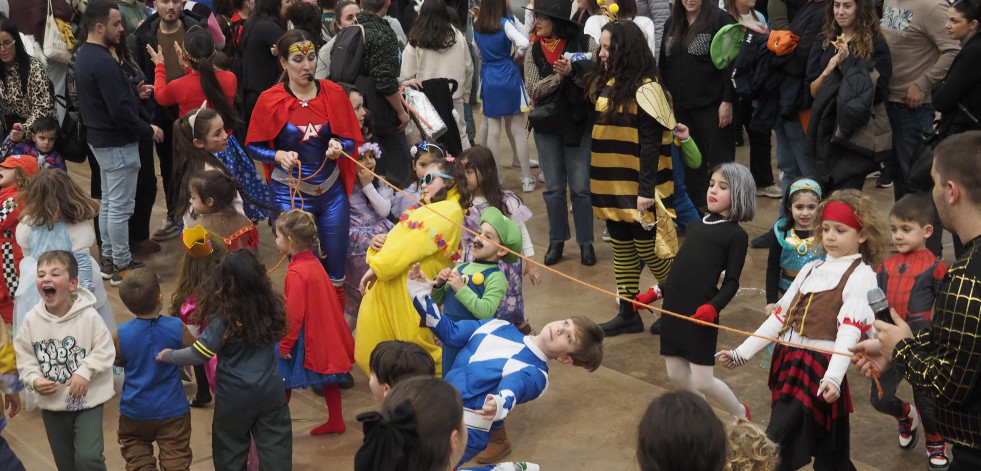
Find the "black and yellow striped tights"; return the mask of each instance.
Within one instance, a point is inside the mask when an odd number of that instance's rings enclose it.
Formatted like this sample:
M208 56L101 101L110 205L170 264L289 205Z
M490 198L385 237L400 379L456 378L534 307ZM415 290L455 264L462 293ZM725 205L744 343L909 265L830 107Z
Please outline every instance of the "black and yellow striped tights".
M655 230L647 231L638 223L628 223L608 220L607 224L613 248L614 258L614 269L619 296L632 297L637 294L642 264L646 264L659 283L665 282L672 266L673 259L666 260L658 258L655 253Z

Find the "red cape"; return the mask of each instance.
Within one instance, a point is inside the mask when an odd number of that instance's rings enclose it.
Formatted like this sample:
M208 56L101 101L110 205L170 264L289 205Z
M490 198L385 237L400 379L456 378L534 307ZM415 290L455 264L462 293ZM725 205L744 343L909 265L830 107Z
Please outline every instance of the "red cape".
M264 144L274 149L273 141L288 121L291 110L300 106L300 101L286 91L281 82L268 89L261 94L253 110L245 144ZM354 159L358 158L357 150L364 142L362 133L352 106L347 95L340 86L328 80L319 80L321 90L316 97L308 102L309 106L327 111L331 131L334 135L353 140L355 144L355 151L351 155ZM341 178L347 194L351 193L355 180L355 166L352 160L343 156L337 160L341 174ZM264 164L268 178L272 169L272 164Z

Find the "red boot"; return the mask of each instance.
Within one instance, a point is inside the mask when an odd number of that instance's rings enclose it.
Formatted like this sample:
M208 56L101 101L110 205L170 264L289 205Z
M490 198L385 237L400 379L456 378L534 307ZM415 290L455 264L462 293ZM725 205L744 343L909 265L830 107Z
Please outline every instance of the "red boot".
M342 413L340 387L336 384L323 386L322 391L323 391L328 410L329 418L327 422L311 430L311 435L335 434L343 433L346 429Z

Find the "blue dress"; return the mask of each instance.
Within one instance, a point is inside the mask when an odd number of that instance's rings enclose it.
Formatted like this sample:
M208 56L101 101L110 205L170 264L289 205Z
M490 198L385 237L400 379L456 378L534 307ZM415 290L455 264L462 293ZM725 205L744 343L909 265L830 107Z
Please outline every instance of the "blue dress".
M479 96L482 102L483 113L487 117L502 117L518 114L528 110L528 98L519 68L512 58L513 48L513 43L507 36L504 29L507 24L515 25L510 18L501 18L501 30L492 34L474 33L474 39L480 51L481 59Z
M227 141L226 150L214 155L225 164L229 171L239 182L244 192L253 200L266 205L270 205L269 189L266 183L258 173L252 161L246 154L244 150L233 134L229 134ZM263 220L269 216L267 210L255 205L246 198L242 198L244 214L250 219L255 222Z

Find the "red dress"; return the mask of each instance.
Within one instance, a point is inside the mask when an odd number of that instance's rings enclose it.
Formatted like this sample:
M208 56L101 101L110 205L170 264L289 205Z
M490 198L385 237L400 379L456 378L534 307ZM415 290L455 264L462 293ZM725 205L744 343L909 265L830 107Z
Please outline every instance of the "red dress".
M287 332L278 347L280 353L292 355L292 360L280 360L280 368L287 388L332 384L343 380L343 374L351 370L354 360L354 342L332 284L322 264L312 251L305 251L292 256L286 277L284 290L287 316Z

